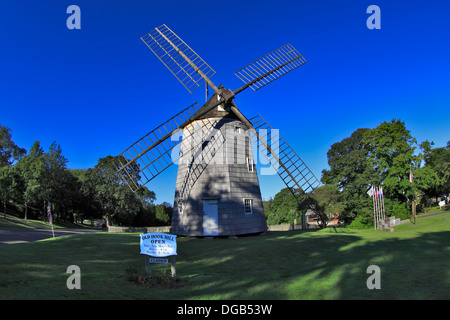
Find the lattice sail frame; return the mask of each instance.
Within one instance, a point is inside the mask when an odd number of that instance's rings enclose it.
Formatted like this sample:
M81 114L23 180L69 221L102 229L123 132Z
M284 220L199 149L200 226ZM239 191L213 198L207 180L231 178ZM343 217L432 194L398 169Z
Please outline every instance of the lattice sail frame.
M192 116L198 110L199 106L196 102L152 131L136 142L120 154L118 158L118 169L122 174L124 180L129 186L133 192L137 191L140 187L146 184L173 164L178 162L192 165L195 160L195 165L200 165L203 169L211 160L211 150L217 149L224 143L225 139L221 133L215 135L213 142L210 142L211 134L215 132L214 128L218 122L208 118L196 121L182 128L180 126ZM190 175L189 182L193 179L194 175ZM198 173L195 177L194 183L198 178ZM164 139L168 134L170 137ZM196 167L195 171L200 170Z
M170 166L174 162L171 150L182 142L177 139L173 139L182 124L190 118L194 113L198 111L199 107L198 103L194 103L158 127L147 134L125 150L119 156L119 160L118 169L122 174L125 181L134 192L147 183ZM162 140L167 134L172 134L170 138Z
M305 58L290 44L287 44L282 47L273 51L259 59L235 72L235 75L255 91L256 91L279 78L287 73L292 71L301 66L307 62Z
M180 38L170 29L165 24L148 33L140 38L148 47L183 85L187 90L191 93L206 82L205 81L198 71L199 70L208 78L212 77L216 72L193 50ZM199 69L197 70L187 62L184 55ZM176 50L177 47L180 51Z
M295 191L302 191L306 193L312 192L320 185L319 181L303 161L279 134L278 131L273 129L261 115L249 119L255 130L259 130L259 139L264 139L265 144L269 146L271 150L268 150L263 143L258 143L258 137L251 133L252 142L259 148L260 153L262 153L297 199L300 203L303 199L301 193ZM261 134L263 132L266 134Z

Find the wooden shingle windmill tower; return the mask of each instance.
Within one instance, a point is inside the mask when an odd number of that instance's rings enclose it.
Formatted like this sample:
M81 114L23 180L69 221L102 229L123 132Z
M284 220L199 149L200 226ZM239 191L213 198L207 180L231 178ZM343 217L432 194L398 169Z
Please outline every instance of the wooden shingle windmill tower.
M175 162L179 164L175 193L171 232L178 235L201 236L215 236L249 234L263 232L267 230L260 190L251 144L256 145L295 196L300 200L299 191L306 193L312 191L320 184L318 180L295 152L260 115L248 119L241 113L234 102L235 96L249 86L255 91L304 64L306 60L289 44L282 47L253 62L235 73L246 84L236 90L225 89L221 84L218 88L210 79L216 72L165 24L140 38L186 88L190 93L204 84L215 92L202 107L194 103L143 137L120 154L118 170L133 191L146 184Z

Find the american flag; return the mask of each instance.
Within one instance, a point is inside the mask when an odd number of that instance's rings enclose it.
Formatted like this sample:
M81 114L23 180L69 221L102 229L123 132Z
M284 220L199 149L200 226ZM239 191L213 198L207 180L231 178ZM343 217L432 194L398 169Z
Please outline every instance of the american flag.
M50 205L49 200L48 202L47 209L47 213L49 224L52 225L52 217Z

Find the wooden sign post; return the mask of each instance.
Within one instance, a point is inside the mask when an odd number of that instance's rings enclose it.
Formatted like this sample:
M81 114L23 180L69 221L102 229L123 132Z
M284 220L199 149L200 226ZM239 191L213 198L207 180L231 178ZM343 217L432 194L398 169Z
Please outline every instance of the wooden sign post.
M171 265L171 275L173 280L176 280L176 252L177 248L176 239L176 235L167 234L163 233L151 233L147 234L140 234L140 253L146 255L145 260L145 264L146 272L150 273L150 263L164 264L168 264L168 259L161 259L166 257L170 257Z

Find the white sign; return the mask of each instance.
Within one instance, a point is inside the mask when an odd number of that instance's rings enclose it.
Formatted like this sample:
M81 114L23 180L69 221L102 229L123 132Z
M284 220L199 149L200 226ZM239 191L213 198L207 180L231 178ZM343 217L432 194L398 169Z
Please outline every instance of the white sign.
M140 253L143 254L155 257L165 257L170 256L177 255L176 250L177 250L176 239L176 235L167 234L163 233L151 233L147 234L140 234Z

